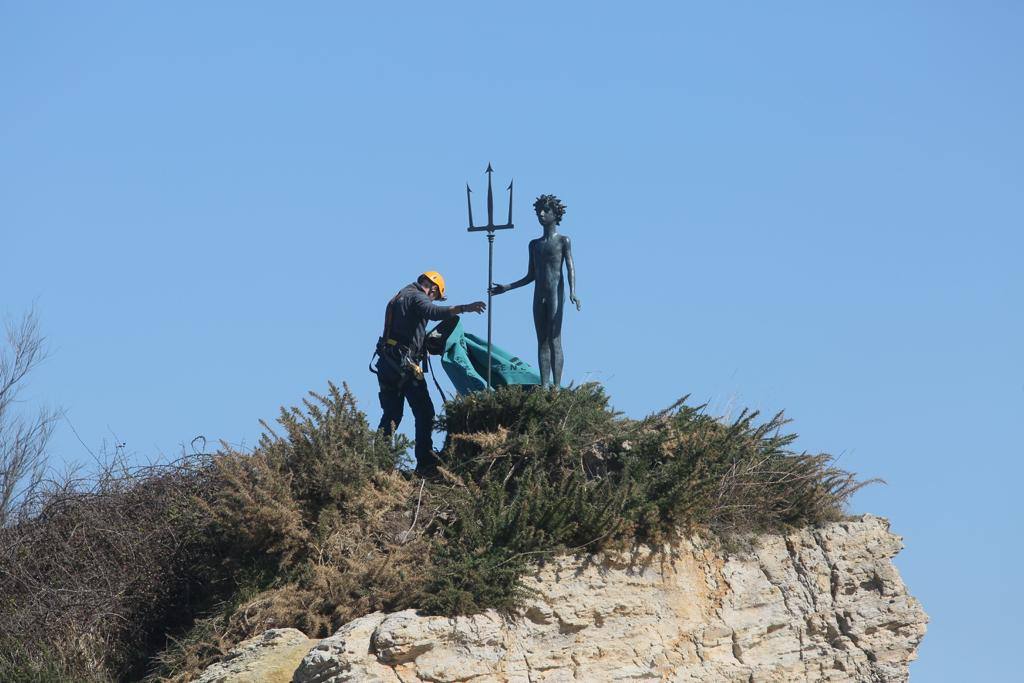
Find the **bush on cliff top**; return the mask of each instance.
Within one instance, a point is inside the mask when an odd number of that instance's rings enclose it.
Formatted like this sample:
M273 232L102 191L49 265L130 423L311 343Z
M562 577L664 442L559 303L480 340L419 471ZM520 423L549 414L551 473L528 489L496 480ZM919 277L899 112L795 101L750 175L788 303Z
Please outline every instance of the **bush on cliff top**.
M833 521L861 482L833 465L831 456L792 452L781 414L760 424L754 412L725 423L682 401L663 412L635 421L614 413L601 386L590 383L573 389L505 388L448 402L438 424L447 431L442 479L429 482L402 476L393 468L408 444L401 436L391 441L373 432L348 391L335 388L279 415L280 435L269 427L252 454L224 451L152 469L109 468L98 478L37 490L30 513L0 533L0 641L9 644L0 660L0 678L31 680L135 680L148 670L153 680L182 680L225 654L234 643L271 627L295 626L312 636L326 636L350 619L375 610L418 609L445 615L516 606L525 595L520 579L542 557L565 551L594 552L606 546L669 540L679 527L756 531Z
M454 521L446 530L446 545L436 561L431 587L421 607L440 613L474 611L495 606L512 607L520 596L518 579L541 555L565 551L596 551L609 545L638 542L656 544L670 539L680 527L703 527L718 531L761 531L822 523L840 518L845 502L861 485L854 476L833 466L831 455L795 453L788 448L797 436L780 432L786 421L781 414L759 425L756 412L745 412L728 424L704 414L703 407L687 407L684 400L643 420L630 420L614 414L600 385L588 384L569 390L533 390L516 387L461 398L447 404L439 424L449 432L443 457L464 494L453 497Z

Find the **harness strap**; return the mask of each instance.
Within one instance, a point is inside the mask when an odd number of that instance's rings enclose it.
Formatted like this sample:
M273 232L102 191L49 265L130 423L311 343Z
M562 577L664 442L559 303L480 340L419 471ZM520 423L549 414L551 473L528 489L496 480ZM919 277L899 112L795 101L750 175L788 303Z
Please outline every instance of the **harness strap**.
M381 342L392 347L397 346L398 342L390 337L393 315L393 306L401 294L401 289L389 302L386 307L384 326L382 337L378 342L378 345L370 359L369 366L370 373L379 374L374 365L374 358L380 357L383 361L385 358L381 353ZM390 361L393 366L396 365L390 358L385 360Z

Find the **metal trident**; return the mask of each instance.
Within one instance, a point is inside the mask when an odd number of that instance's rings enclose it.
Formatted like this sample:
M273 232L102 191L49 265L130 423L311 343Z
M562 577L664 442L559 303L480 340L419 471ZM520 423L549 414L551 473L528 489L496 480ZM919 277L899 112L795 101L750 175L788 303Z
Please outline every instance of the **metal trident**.
M486 231L488 239L488 268L487 343L487 388L492 389L491 374L492 336L492 296L491 289L493 285L493 249L495 230L510 229L514 228L512 221L513 181L508 186L509 197L508 220L506 224L496 226L493 219L494 205L493 201L492 180L493 170L489 162L486 172L488 176L487 201L487 226L475 226L473 222L471 191L468 182L466 188L469 219L468 232Z

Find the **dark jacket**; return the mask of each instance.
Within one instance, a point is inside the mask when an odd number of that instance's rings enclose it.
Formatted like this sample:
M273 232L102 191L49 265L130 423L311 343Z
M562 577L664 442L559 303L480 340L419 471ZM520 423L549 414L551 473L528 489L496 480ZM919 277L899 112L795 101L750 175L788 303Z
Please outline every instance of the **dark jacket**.
M415 282L404 287L388 305L390 311L386 316L390 316L390 330L385 331L386 337L394 340L400 345L407 346L413 359L420 359L426 334L426 325L429 320L443 320L456 317L452 307L435 305Z

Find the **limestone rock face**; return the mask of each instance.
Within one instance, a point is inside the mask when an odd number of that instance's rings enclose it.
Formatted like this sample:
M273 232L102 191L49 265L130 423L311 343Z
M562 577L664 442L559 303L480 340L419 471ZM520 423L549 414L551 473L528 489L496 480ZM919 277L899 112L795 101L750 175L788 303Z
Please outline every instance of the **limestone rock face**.
M421 617L411 610L389 614L375 613L350 622L336 634L317 643L294 672L294 683L338 683L343 681L420 682L527 682L644 680L765 682L770 681L905 681L928 619L917 600L909 595L890 559L903 547L884 519L868 515L819 528L757 538L750 549L727 554L698 536L681 541L665 553L639 552L551 560L527 581L536 594L518 615L504 616L494 611L463 618Z
M291 628L269 630L260 635L242 642L232 649L225 660L207 668L195 683L290 683L296 668L317 641L310 639L300 631Z

